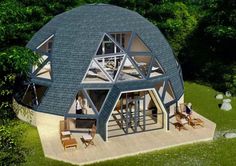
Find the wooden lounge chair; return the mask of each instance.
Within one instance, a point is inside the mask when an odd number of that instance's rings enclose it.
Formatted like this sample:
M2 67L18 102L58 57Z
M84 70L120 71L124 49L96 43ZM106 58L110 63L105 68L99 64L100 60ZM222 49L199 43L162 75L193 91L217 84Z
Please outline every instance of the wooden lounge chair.
M90 133L86 134L85 133L82 137L83 143L87 146L84 148L87 148L91 143L91 145L95 145L93 141L94 138L96 134L96 127L97 126L93 125L91 130Z
M58 123L60 123L59 128L59 132L61 141L65 140L66 139L70 139L71 137L70 130L69 132L70 129L69 124L69 120L62 120Z
M188 124L192 126L193 128L197 128L195 127L198 126L204 127L204 121L203 121L199 118L193 118L190 116L188 117L188 121L189 123Z
M178 113L175 114L176 122L175 124L174 122L175 128L176 128L180 131L182 129L186 130L188 129L184 126L189 123L188 122L186 119L187 118L181 118L181 115Z
M66 139L62 141L64 147L64 151L66 148L73 147L77 148L77 142L75 138L69 138L71 139Z

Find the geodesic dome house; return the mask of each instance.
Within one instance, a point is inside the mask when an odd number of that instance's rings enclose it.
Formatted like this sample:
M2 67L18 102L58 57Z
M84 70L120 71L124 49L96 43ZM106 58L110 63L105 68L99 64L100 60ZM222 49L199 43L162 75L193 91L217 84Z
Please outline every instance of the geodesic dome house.
M96 4L92 5L85 5L60 14L56 16L38 31L26 46L40 55L39 63L32 65L30 80L21 93L18 101L23 105L29 107L34 111L48 115L52 114L69 120L71 131L81 131L92 123L96 123L97 131L105 141L110 137L158 129L164 129L168 130L170 113L177 106L179 102L183 102L183 83L181 69L173 54L172 50L168 43L157 27L141 16L137 13L124 8L103 4Z

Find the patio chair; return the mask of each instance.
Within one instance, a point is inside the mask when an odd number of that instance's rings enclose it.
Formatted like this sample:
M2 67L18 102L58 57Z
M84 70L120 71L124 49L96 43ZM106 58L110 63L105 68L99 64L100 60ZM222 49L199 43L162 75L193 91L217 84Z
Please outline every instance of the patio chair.
M188 129L184 126L187 124L188 124L188 120L185 119L187 118L182 118L180 114L178 113L175 114L176 122L177 123L174 123L175 128L176 128L180 131L182 129L186 130Z
M58 123L60 123L59 130L60 137L61 141L65 140L66 139L70 139L71 138L71 134L69 130L70 130L69 122L68 118L67 120L62 120Z
M196 126L199 126L204 127L204 121L203 121L199 118L192 118L192 116L188 116L188 124L194 128L196 128Z
M91 131L87 134L84 134L82 137L83 143L87 146L84 148L86 148L90 145L95 145L93 141L94 138L96 134L96 126L93 124Z

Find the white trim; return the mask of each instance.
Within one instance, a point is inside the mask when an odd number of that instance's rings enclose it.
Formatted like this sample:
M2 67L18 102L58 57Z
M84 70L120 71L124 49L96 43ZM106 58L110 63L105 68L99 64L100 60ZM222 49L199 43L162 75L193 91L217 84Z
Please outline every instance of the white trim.
M53 37L54 37L54 34L51 35L51 36L44 41L42 42L44 43L42 43L38 46L35 48L38 49L43 45L49 40Z
M155 88L150 88L146 89L141 89L128 91L124 91L120 92L120 93L117 100L116 101L115 105L114 105L107 121L106 122L106 137L105 141L108 142L108 125L111 115L117 104L119 100L121 95L124 93L132 92L145 91L150 91L148 90L154 91L154 94L156 98L158 101L159 105L164 113L165 114L165 118L164 127L166 130L167 131L168 131L167 127L168 123L168 119L167 112L159 96L156 92Z

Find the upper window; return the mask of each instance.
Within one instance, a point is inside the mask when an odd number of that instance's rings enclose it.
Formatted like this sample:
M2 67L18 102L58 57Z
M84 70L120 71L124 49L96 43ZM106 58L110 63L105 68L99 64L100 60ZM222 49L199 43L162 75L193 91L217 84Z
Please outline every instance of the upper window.
M39 52L45 53L49 53L49 55L52 51L52 48L54 35L51 35L50 37L40 44L37 48L38 51L39 49Z
M150 52L150 50L146 45L137 34L133 34L133 35L129 51L132 52Z
M50 53L51 55L52 49L53 39L54 35L51 35L50 37L43 42L37 47L36 51L40 56L39 60L32 67L32 73L36 78L40 78L47 79L51 80L52 75L51 68Z
M123 52L124 51L120 48L121 47L117 45L108 35L104 35L104 37L101 43L100 44L100 45L96 54L98 55L111 54L115 54Z
M115 33L110 33L110 34L114 39L122 48L127 49L128 49L128 46L131 35L131 32L122 32L118 33L119 32Z
M153 57L151 51L147 46L136 33L130 32L113 32L108 34L104 34L96 52L96 54L87 70L82 83L109 83L117 81L126 81L146 79L150 77L156 77L165 74L163 70L157 59Z

